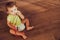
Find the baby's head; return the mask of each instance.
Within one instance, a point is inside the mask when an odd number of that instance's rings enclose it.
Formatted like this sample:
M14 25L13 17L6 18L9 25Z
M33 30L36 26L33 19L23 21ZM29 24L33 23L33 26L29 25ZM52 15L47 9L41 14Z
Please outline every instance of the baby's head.
M9 2L6 4L6 8L9 14L13 14L17 13L17 8L15 2Z

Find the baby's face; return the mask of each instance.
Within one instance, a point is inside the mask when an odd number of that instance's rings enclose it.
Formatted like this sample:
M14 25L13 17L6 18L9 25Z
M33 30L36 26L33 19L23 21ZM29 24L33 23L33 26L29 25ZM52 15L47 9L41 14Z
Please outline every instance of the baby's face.
M9 8L8 7L8 12L11 14L16 14L17 12L18 11L16 6L14 5L13 7Z

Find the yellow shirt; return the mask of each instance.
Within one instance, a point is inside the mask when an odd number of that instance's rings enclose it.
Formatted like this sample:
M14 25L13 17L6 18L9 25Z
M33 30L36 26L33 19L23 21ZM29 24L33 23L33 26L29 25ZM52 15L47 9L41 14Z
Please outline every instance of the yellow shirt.
M14 15L10 14L7 16L7 20L11 22L12 24L17 26L17 27L21 24L21 20L18 15Z

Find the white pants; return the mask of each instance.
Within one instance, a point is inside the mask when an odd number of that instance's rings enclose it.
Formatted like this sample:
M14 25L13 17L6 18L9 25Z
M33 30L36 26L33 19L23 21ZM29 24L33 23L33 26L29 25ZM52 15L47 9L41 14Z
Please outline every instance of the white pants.
M25 25L21 23L22 24L17 27L18 31L23 31L25 29Z

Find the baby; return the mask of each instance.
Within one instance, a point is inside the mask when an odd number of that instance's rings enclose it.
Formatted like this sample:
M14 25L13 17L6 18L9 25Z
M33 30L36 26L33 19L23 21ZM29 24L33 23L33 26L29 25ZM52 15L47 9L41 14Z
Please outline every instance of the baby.
M25 39L27 38L27 37L24 32L23 30L26 28L26 30L30 30L34 28L33 26L30 26L29 20L26 18L24 16L17 8L16 4L13 2L9 2L6 4L7 14L8 14L7 19L7 24L10 28L10 33L14 35L22 36L24 40ZM25 23L26 25L27 26L24 25Z

